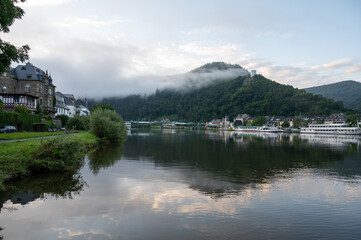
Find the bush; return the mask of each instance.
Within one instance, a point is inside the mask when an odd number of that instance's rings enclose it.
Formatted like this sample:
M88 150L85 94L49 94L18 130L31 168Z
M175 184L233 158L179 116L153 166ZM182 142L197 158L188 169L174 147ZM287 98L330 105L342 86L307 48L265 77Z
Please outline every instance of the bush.
M69 119L70 118L66 115L62 114L63 115L58 115L57 118L61 120L61 124L64 128L66 126Z
M121 117L115 112L111 110L103 109L99 109L94 111L90 117L90 132L101 139L102 141L110 143L117 143L121 142L125 139L126 135L126 127Z
M76 116L74 117L69 119L66 126L67 126L68 129L81 130L89 130L89 117L87 116Z
M4 112L0 113L0 126L11 125L16 127L18 131L32 131L32 124L38 122L40 122L40 116L36 114L32 114L27 112L22 112L22 109L17 109L21 111L19 112Z
M32 126L32 131L37 132L45 132L47 130L47 126L46 123L42 122L38 123L33 123Z
M87 148L83 144L78 141L64 137L59 137L44 142L40 145L36 152L33 156L33 160L28 168L32 171L62 171L66 170L70 171L78 169L82 163L80 160Z

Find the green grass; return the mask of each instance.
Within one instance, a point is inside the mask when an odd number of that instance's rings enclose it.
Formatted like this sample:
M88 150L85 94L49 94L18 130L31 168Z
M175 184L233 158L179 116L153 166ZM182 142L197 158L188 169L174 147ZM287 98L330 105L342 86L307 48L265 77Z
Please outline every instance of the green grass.
M4 143L0 144L0 189L3 185L3 181L15 177L23 176L29 174L38 167L45 171L60 170L59 163L62 159L58 159L55 157L63 157L67 149L64 149L64 146L70 146L73 144L79 144L80 148L78 148L79 153L75 153L76 158L81 155L82 155L96 145L99 139L90 133L82 133L77 135L66 135L53 138L28 140L24 141ZM42 154L44 146L54 147L54 149L49 151L53 154L50 156ZM63 169L67 169L72 163L68 161L62 163ZM76 159L72 159L72 155L70 155L71 161L79 161ZM73 154L69 150L67 154Z
M64 132L18 132L16 133L1 133L0 136L0 140L14 140L19 139L34 138L39 137L52 136L64 134Z

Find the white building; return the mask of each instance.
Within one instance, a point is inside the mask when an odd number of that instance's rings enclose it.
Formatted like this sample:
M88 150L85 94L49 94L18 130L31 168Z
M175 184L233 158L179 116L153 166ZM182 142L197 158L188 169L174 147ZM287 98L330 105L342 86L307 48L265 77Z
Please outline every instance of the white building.
M256 74L256 70L251 70L251 77L254 77Z
M62 115L66 115L70 117L70 110L67 106L65 102L65 97L62 93L58 92L55 93L56 99L56 103L55 107L57 111L57 114L56 112L55 116Z

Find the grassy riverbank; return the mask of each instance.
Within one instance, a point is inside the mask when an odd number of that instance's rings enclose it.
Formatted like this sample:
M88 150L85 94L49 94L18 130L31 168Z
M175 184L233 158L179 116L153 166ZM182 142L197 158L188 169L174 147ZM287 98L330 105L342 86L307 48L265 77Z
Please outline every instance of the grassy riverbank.
M6 133L0 134L0 140L10 140L23 139L40 137L55 136L60 135L65 133L63 132L18 132L16 133Z
M24 139L42 137L54 136L63 135L69 133L74 133L83 132L81 131L71 131L69 132L22 132L10 133L6 133L0 134L0 140L9 140Z
M82 163L81 158L86 152L95 147L98 143L99 139L90 133L84 133L76 135L64 135L53 138L41 139L33 139L20 142L0 143L0 188L3 188L3 182L9 179L26 175L33 173L40 172L75 171Z

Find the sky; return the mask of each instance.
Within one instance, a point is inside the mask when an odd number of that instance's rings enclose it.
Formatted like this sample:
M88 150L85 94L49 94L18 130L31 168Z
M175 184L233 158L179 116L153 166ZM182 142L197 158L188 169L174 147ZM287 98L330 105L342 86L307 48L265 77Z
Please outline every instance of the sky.
M183 79L164 77L182 74L209 62L220 61L240 65L249 70L254 69L264 76L280 83L302 88L332 83L345 80L361 81L361 0L336 0L273 1L213 0L92 0L28 0L19 4L26 12L21 20L16 20L7 34L1 33L1 38L18 46L26 44L30 46L30 62L51 74L58 91L65 93L72 93L79 97L123 96L129 94L137 94L152 93L156 89L179 84Z

